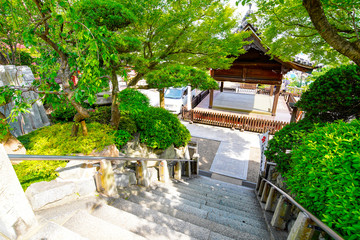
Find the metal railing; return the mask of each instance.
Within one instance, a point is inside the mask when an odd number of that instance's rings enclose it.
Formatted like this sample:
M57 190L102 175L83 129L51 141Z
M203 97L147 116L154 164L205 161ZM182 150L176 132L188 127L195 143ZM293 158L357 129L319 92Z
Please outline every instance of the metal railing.
M270 180L266 179L268 177L269 169L272 166L276 166L276 163L270 162L266 162L266 169L264 173L264 178L263 176L259 176L259 182L258 182L256 190L260 191L259 187L261 186L261 182L264 182L268 184L273 188L280 194L285 197L288 201L299 209L304 215L312 220L317 226L319 228L325 232L331 237L336 240L345 240L333 230L325 224L300 204L287 193L281 189L272 182Z
M107 160L112 161L116 160L127 161L160 161L158 162L164 161L168 161L189 162L195 162L194 160L188 159L166 159L152 158L130 157L105 157L83 156L67 156L45 155L32 155L12 154L7 155L10 159L15 161L30 160L37 161L35 160L58 161L72 161L76 160L81 161L96 161Z

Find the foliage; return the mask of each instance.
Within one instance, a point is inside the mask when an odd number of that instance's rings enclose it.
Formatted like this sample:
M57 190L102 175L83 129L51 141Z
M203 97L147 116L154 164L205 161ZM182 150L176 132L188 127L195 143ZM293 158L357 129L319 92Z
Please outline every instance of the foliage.
M59 175L55 170L59 167L66 167L66 161L24 161L19 164L13 166L15 171L24 191L33 183L37 182L46 181L50 181L54 179Z
M137 132L136 122L131 118L129 114L122 114L120 118L119 125L119 130L123 130L129 133L129 134L133 134Z
M359 222L360 214L359 208L360 202L360 120L354 120L349 123L342 122L330 123L323 127L318 127L311 133L304 137L303 143L293 150L291 158L291 169L285 174L287 185L296 198L299 203L316 215L329 226L340 233L345 239L360 239L360 226Z
M242 48L245 43L243 39L250 35L247 33L233 33L233 31L238 25L237 21L234 16L234 10L227 6L227 1L209 0L179 1L161 0L127 0L123 2L126 7L135 13L137 20L125 29L127 35L141 40L141 51L136 52L134 63L134 70L139 74L130 80L129 85L134 85L145 75L152 71L161 69L170 65L176 65L180 64L195 67L199 69L218 68L224 69L229 68L235 58L230 56L236 56L246 51Z
M55 107L57 108L51 113L51 119L52 123L58 123L73 122L74 117L77 112L75 108L70 104L65 102L63 105L59 105Z
M149 108L150 104L150 102L147 96L138 91L134 89L128 88L127 88L123 90L118 94L119 107L121 112L133 114L136 114L144 111Z
M308 119L304 119L296 123L292 123L286 126L282 129L280 131L276 132L274 136L268 143L267 151L265 151L266 158L270 161L277 162L277 170L281 173L285 173L290 170L291 161L291 157L293 154L293 149L300 145L305 137L315 129L316 124Z
M132 137L129 132L119 129L121 130L116 130L114 136L115 136L114 141L115 144L118 149L121 149Z
M0 119L0 143L2 143L5 138L6 141L6 137L9 131L10 126L7 122L6 119Z
M349 62L349 59L340 54L338 49L334 43L340 38L343 46L360 40L356 33L359 28L360 16L359 8L355 7L359 4L358 0L345 0L333 1L321 0L320 3L325 14L326 18L317 18L317 20L327 20L333 28L335 33L340 37L326 42L318 29L314 25L310 18L307 10L304 5L305 1L289 0L265 0L257 0L255 5L259 8L253 16L252 22L258 27L264 42L270 49L270 53L276 56L280 56L285 60L290 60L291 57L301 53L308 55L311 59L315 61L332 65ZM249 2L248 0L244 0L240 2Z
M303 94L300 100L296 105L306 112L306 117L311 118L318 118L324 121L334 121L338 119L342 119L347 120L354 117L360 117L360 67L356 65L348 65L332 69L321 75L310 85L308 90Z
M27 150L27 154L34 155L68 155L80 153L89 154L95 149L98 151L102 151L104 147L114 143L114 138L112 126L105 125L94 122L88 124L88 136L71 137L71 129L73 125L72 123L58 124L42 128L25 135L18 137Z
M92 122L97 122L103 124L108 124L110 123L111 115L111 106L99 106L94 109L89 111L90 116L88 120L87 118L87 121Z
M154 88L159 89L171 87L181 87L185 86L190 85L194 88L197 88L202 90L211 89L218 89L218 84L207 72L192 67L181 65L170 65L159 70L153 71L146 75L146 79L148 84L150 88Z
M153 148L166 149L172 144L176 147L185 146L189 142L191 137L189 132L181 123L177 117L166 110L161 108L150 107L145 111L141 114L138 114L135 119L140 137L140 141L145 143L149 147Z

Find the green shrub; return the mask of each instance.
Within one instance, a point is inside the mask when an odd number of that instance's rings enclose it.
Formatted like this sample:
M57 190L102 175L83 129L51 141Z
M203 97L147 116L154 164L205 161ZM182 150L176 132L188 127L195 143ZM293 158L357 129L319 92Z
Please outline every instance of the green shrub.
M167 149L172 143L177 147L186 145L190 140L190 134L188 130L183 126L177 117L166 110L161 108L150 107L145 111L141 114L138 114L135 121L140 135L140 141L145 143L148 146L152 148Z
M119 108L122 113L128 113L131 115L137 114L146 110L150 107L150 103L148 97L140 92L134 89L127 88L123 90L118 94Z
M117 148L120 149L129 141L132 137L129 132L125 131L120 129L115 131L115 136L114 141Z
M103 150L104 147L114 143L113 127L94 122L87 124L88 132L88 136L83 136L71 137L71 130L74 123L57 124L39 129L28 134L18 137L18 138L24 145L27 150L27 154L34 155L69 155L78 153L89 154L95 149L99 151Z
M313 132L304 137L303 143L293 150L291 157L291 169L285 174L287 186L298 202L310 211L316 215L329 226L337 231L347 239L360 239L360 147L360 120L354 120L350 123L340 122L332 123L322 127L317 127Z
M24 191L33 183L37 182L46 181L50 181L56 178L58 174L55 170L59 167L65 167L67 162L65 161L24 161L19 164L13 166L15 171Z
M265 151L265 155L268 161L277 162L277 169L280 173L284 173L288 171L290 167L291 157L293 153L292 150L301 144L305 136L314 130L316 124L308 119L304 119L296 123L292 123L286 126L282 129L280 131L276 132L274 136L268 143L267 151Z
M87 122L97 122L103 124L108 124L110 123L111 115L111 106L100 106L102 107L98 107L93 110L89 110L89 115L90 115L89 119L86 119Z
M303 94L300 100L297 104L302 110L306 111L306 116L309 118L319 118L323 121L330 122L340 119L347 120L353 117L360 117L360 67L356 65L348 65L332 69L317 77L314 82L310 85L308 90Z
M130 134L133 134L137 132L136 122L127 114L122 114L120 118L119 125L119 129L126 131Z
M72 122L76 113L77 113L76 109L70 104L69 103L65 103L61 105L58 105L51 114L51 117L52 123L59 123Z

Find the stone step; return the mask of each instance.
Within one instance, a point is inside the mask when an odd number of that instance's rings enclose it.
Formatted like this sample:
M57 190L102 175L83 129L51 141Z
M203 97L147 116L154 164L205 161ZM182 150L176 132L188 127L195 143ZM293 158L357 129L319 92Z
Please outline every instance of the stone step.
M62 240L66 239L77 240L84 240L89 239L82 236L77 233L70 230L60 225L50 221L44 220L42 220L41 227L36 232L36 233L29 237L25 237L25 239L30 240L37 240L41 239L52 240Z
M254 189L243 186L238 185L225 182L210 178L202 176L198 176L198 177L190 179L187 182L192 185L199 185L216 188L217 189L235 193L241 193L253 195L252 194L254 191Z
M61 225L63 224L79 210L84 210L88 212L89 212L95 208L99 205L104 204L106 204L106 200L100 198L95 196L91 196L89 197L79 198L71 202L67 202L62 205L57 206L50 208L39 210L35 212L36 216L38 216L51 221L57 223Z
M250 208L252 211L261 210L257 200L255 196L251 198L247 196L236 196L236 198L225 194L223 195L215 191L202 191L199 189L187 188L180 184L164 185L158 184L156 189L163 192L167 192L170 194L177 194L189 196L189 195L199 199L205 200L207 202L211 202L215 203L234 208L239 210L248 211ZM243 207L244 204L247 207Z
M223 196L223 197L218 194L214 192L208 192L202 193L200 189L196 191L192 189L186 189L179 187L174 187L179 184L172 185L168 185L164 186L159 184L156 190L171 194L175 192L179 192L182 198L188 198L189 195L206 201L206 205L215 207L219 205L227 207L227 209L230 209L229 212L233 212L231 209L237 210L241 212L247 212L248 217L255 216L252 218L263 219L257 216L262 216L260 207L258 202L240 201L241 200L236 201L230 198L225 198L228 196Z
M201 182L183 182L179 181L181 182L174 182L173 185L179 187L190 189L197 191L201 190L201 192L214 193L221 195L227 196L237 200L244 200L248 198L250 199L254 199L256 195L255 194L254 190L244 190L240 188L239 191L236 191L230 190L224 187L211 186L207 184L205 184ZM194 181L193 178L192 181Z
M229 218L238 221L242 222L255 227L266 228L266 225L262 216L263 215L256 215L253 213L243 212L243 211L237 214L218 209L218 208L211 207L207 205L207 201L192 196L191 195L189 199L187 194L183 194L181 196L177 196L176 193L169 194L156 190L152 190L151 193L153 193L159 196L161 196L167 199L169 199L169 201L179 201L195 207L199 207L201 209L205 210L210 213L223 217ZM256 216L255 218L253 217Z
M132 232L151 240L164 240L171 239L188 240L197 239L190 236L173 230L167 226L163 226L154 222L144 219L133 214L119 209L108 205L102 205L96 208L92 214L94 216Z
M193 224L171 216L146 207L130 201L119 198L111 205L122 210L133 214L137 216L145 219L151 222L154 222L162 226L166 226L176 231L181 232L192 237L194 237L200 240L208 240L210 236L211 231L210 230Z
M73 215L70 219L65 222L63 226L91 240L97 240L101 239L112 240L117 240L121 239L128 240L145 240L145 238L111 223L91 215L84 210L80 210Z
M253 227L245 223L217 215L217 214L210 213L202 209L196 208L192 206L187 205L180 202L170 202L165 201L158 196L158 200L154 200L146 198L139 196L133 196L135 195L129 197L130 202L131 201L150 208L159 211L166 207L167 211L176 210L190 216L196 216L198 221L198 218L202 218L202 220L209 220L212 222L238 230L238 231L247 233L251 235L255 235L266 240L268 233L265 229ZM188 220L182 219L188 222ZM191 222L197 225L197 223ZM212 229L211 227L207 229Z

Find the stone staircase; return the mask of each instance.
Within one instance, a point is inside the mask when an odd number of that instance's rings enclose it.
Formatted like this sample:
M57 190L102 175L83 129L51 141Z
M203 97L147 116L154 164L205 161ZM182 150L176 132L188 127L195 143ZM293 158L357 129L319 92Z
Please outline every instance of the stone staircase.
M166 184L158 183L149 188L144 188L137 186L133 186L124 190L120 191L120 198L104 198L93 196L82 198L64 205L48 206L35 212L40 224L38 228L27 234L24 239L112 239L181 239L197 239L201 240L218 239L240 239L253 240L270 238L260 205L256 198L254 190L204 177L198 177L184 181L174 181Z

